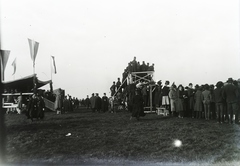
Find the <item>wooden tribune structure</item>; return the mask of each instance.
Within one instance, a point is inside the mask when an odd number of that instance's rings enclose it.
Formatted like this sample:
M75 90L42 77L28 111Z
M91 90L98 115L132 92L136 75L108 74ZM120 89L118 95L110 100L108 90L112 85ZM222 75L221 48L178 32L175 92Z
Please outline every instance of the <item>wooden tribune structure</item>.
M144 108L144 112L147 113L156 113L156 110L153 110L153 103L152 99L153 99L152 93L153 93L155 86L155 82L154 84L150 84L154 82L153 77L154 79L154 71L143 71L141 72L133 72L129 73L127 78L124 80L119 88L113 96L115 96L119 91L123 84L127 81L127 84L130 84L138 82L143 81L147 84L148 84L149 88L149 106L145 107Z
M156 83L152 84L150 83L155 81L153 80L154 76L154 71L144 71L140 72L135 72L129 73L129 77L131 81L138 82L142 81L141 80L147 83L149 87L149 106L145 107L144 108L144 112L147 113L156 113L155 109L154 111L153 108L153 100L152 102L153 97L152 94L154 90L155 84Z

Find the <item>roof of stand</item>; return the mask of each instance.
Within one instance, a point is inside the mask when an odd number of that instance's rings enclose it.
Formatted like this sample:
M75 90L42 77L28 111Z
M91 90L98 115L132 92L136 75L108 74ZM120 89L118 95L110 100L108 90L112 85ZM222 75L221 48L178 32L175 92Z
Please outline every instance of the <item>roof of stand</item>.
M51 83L51 80L45 81L38 80L37 76L35 75L37 74L32 74L32 75L24 77L25 78L18 79L13 81L9 81L3 82L4 89L9 91L14 90L14 91L17 90L17 92L33 92L33 88L34 86L33 84L34 76L36 76L36 84L37 89L49 83Z

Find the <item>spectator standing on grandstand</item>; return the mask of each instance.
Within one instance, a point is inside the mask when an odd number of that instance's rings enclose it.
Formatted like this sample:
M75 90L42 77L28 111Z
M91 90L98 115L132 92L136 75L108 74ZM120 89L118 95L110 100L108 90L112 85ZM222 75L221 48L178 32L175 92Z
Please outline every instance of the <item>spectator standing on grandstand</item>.
M173 84L170 88L169 95L168 95L170 99L171 112L172 116L176 116L177 101L178 97L177 94L178 96L176 86L173 82Z
M237 103L238 89L237 87L233 85L233 79L231 78L229 78L227 82L227 85L224 86L224 95L226 96L227 108L228 112L230 115L230 122L228 123L233 123L233 114L235 114L235 123L238 123L238 107Z
M147 64L146 66L145 61L142 61L142 63L140 67L140 70L143 71L147 71Z
M88 110L90 107L90 103L91 105L89 97L87 94L87 98L85 100L85 105Z
M198 85L195 86L196 93L194 94L195 106L194 104L195 117L199 119L201 118L203 107L202 109L203 102L202 104L203 99L202 90L200 86Z
M101 100L102 105L100 106L102 106L102 110L103 112L107 112L108 110L108 105L109 105L108 101L108 97L107 97L105 92L103 97L102 98L102 102Z
M167 81L166 80L165 85L162 90L162 106L163 106L170 111L169 108L170 110L169 96L168 96L170 89L169 85L170 83L171 82Z
M118 92L122 92L122 90L120 78L118 78L116 85L116 91ZM121 88L120 89L120 87L121 87Z
M136 58L135 56L132 62L131 61L132 67L133 70L131 71L136 72L137 70L137 63Z
M139 72L141 67L139 60L137 63L137 72Z
M184 106L183 108L184 102L184 87L180 84L177 89L177 107L176 111L178 112L178 116L179 118L183 118L184 114Z
M131 62L128 63L127 72L129 73L133 72L133 66Z
M188 104L188 109L187 112L188 110L187 114L189 118L190 117L194 118L194 95L193 84L191 83L190 82L187 90Z
M115 96L114 95L116 92L116 88L115 81L114 81L112 86L110 87L111 95L111 96Z
M94 95L94 93L93 93L90 99L92 112L95 112L96 108L96 97Z
M102 102L101 98L100 98L98 93L96 93L95 106L97 112L100 113L101 109L101 106Z
M207 84L205 84L204 89L203 93L202 91L203 98L203 102L205 115L205 119L208 120L210 119L210 107L211 93L209 89L209 85Z
M149 67L149 71L154 71L154 64L153 64Z
M217 82L216 86L216 90L215 88L213 94L214 96L217 114L217 119L218 123L223 123L224 121L224 113L223 106L224 98L223 94L224 96L223 91L224 93L223 88L223 83L224 82L221 81Z

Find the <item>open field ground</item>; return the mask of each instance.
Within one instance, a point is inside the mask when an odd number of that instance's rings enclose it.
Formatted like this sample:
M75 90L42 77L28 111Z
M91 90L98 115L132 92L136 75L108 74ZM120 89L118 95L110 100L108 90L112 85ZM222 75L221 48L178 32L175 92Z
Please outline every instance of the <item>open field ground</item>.
M60 115L53 112L46 112L44 120L36 120L32 122L25 115L9 114L5 114L5 122L7 130L7 154L6 156L8 164L15 165L46 165L50 164L59 165L94 165L98 164L103 165L185 165L240 165L240 125L232 124L219 124L212 120L208 121L201 119L165 117L159 116L155 114L148 114L139 121L135 119L129 120L130 113L126 112L112 113L93 113L89 110L81 109L74 112ZM172 143L177 139L183 142L179 148Z

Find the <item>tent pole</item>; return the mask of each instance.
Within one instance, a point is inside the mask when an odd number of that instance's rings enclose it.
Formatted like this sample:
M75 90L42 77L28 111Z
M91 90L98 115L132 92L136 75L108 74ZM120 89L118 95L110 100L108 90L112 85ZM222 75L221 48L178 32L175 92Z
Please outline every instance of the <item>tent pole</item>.
M6 146L5 148L6 142L6 135L5 124L5 120L4 115L5 113L2 106L3 102L2 103L3 99L2 95L3 91L3 88L0 88L0 95L1 93L0 98L0 165L4 163L5 161L5 156L6 148L5 150ZM0 87L3 87L3 82L2 84L3 76L3 70L1 70L0 75L1 80L0 81ZM3 66L0 63L1 67Z

